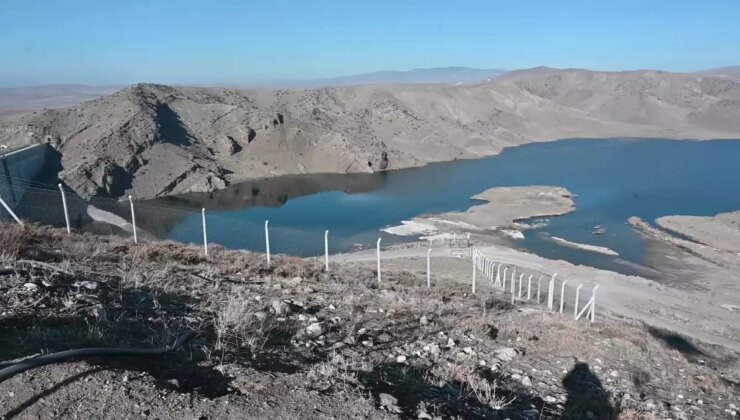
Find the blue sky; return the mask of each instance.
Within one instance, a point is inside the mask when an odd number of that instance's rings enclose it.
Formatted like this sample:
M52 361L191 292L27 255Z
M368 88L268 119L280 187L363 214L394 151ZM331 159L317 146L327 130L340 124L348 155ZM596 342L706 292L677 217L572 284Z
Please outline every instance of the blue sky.
M613 70L646 68L685 71L740 64L740 0L612 0L571 1L419 0L278 0L268 1L114 0L0 0L0 87L57 83L124 84L144 81L165 83L222 84L253 83L338 76L372 71L451 66L514 69L541 65Z

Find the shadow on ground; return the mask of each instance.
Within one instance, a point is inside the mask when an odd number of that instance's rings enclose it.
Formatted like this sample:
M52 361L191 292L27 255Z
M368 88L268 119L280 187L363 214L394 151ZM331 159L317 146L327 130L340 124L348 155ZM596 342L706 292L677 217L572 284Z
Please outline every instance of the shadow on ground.
M699 356L704 355L704 352L698 348L683 336L673 332L655 327L648 327L647 330L652 336L662 341L670 348L678 351L687 356Z
M103 368L91 368L69 377L49 388L33 396L22 403L6 412L3 416L4 419L13 419L20 415L25 410L41 400L53 394L59 390L77 381L82 380L87 377L103 370Z
M617 420L619 410L612 406L609 399L609 396L598 377L593 373L587 363L577 362L571 370L564 378L562 382L567 392L567 398L563 412L563 417L569 419L592 419L613 420Z
M390 411L394 411L405 419L417 419L421 411L444 418L520 418L533 419L552 418L557 415L553 408L547 406L541 398L529 394L525 389L510 383L488 369L482 368L475 371L474 375L487 382L490 388L480 389L471 389L470 385L456 380L443 380L436 377L430 370L393 363L381 363L369 372L358 372L359 380L370 392L378 404L382 407L386 399L382 394L388 394L397 400L395 407L383 407Z

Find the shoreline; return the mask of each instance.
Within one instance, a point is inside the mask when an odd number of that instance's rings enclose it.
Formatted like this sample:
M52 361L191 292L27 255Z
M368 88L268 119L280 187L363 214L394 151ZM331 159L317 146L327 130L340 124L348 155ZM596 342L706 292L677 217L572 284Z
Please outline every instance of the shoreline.
M493 187L472 196L471 200L481 201L481 204L473 204L467 210L419 216L403 221L401 225L380 229L385 232L401 236L437 235L441 231L452 228L475 232L499 232L514 239L524 239L521 231L534 227L520 221L539 218L559 216L575 211L574 194L562 187L552 186L533 185L517 187Z
M579 243L570 241L563 238L558 237L554 236L549 236L549 239L563 246L592 252L610 256L619 256L619 253L609 248L600 246Z
M312 175L310 176L371 175L417 169L433 165L444 164L460 161L478 160L490 158L500 155L506 151L531 145L551 143L566 141L584 142L595 141L606 141L610 140L627 142L658 141L685 142L740 141L740 137L704 136L696 136L683 138L638 136L578 136L574 137L550 138L537 139L518 144L510 144L504 146L492 153L486 153L470 156L457 157L450 159L427 161L415 164L390 168L381 170L343 171L310 171L302 172L294 171L271 175L252 177L240 177L230 173L225 178L228 184L222 188L218 188L208 192L195 192L171 194L156 197L142 198L148 200L154 200L167 197L173 197L188 196L194 194L207 194L227 190L240 184L269 181L291 176ZM317 192L338 191L339 188Z
M712 216L695 216L673 215L660 217L656 220L656 224L665 230L678 234L695 242L721 250L729 252L733 252L740 256L740 210L731 212L722 213Z

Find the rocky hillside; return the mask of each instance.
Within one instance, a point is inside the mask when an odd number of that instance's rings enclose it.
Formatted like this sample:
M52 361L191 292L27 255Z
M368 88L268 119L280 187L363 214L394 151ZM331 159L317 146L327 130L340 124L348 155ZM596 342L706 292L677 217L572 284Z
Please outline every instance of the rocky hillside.
M469 293L469 262L463 262L462 275L435 275L431 289L427 287L421 261L406 260L404 270L384 269L383 284L377 284L373 263L333 264L329 275L314 261L278 256L268 266L263 255L213 247L206 259L199 247L165 242L133 244L130 240L67 233L62 229L1 225L0 230L0 400L0 418L18 418L303 419L501 419L524 420L571 419L737 419L739 365L737 353L599 311L595 324L574 321L571 315L550 312L537 305L509 304L507 298L484 282L474 296ZM100 357L52 364L4 378L1 369L36 355L90 347L159 349L184 336L190 338L164 356Z
M31 127L27 130L0 130L0 143L9 144L48 140L62 151L63 180L85 197L98 193L120 195L129 190L141 198L196 191L212 191L238 180L287 174L364 172L424 165L430 162L495 155L505 147L571 137L595 137L740 138L740 82L704 76L646 71L613 73L543 68L516 72L487 83L461 86L437 85L396 85L288 90L242 90L226 88L171 87L143 83L74 108L42 111L0 119L0 126Z

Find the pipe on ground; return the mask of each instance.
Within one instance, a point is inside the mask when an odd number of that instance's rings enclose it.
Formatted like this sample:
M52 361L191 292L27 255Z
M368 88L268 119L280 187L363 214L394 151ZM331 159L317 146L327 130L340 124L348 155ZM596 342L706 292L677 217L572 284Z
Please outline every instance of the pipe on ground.
M162 355L179 348L192 336L193 332L189 331L179 336L173 345L162 348L146 349L148 348L86 348L82 349L68 350L30 358L13 364L0 370L0 383L8 379L17 374L46 365L61 362L75 358L105 357L116 356L155 356Z

